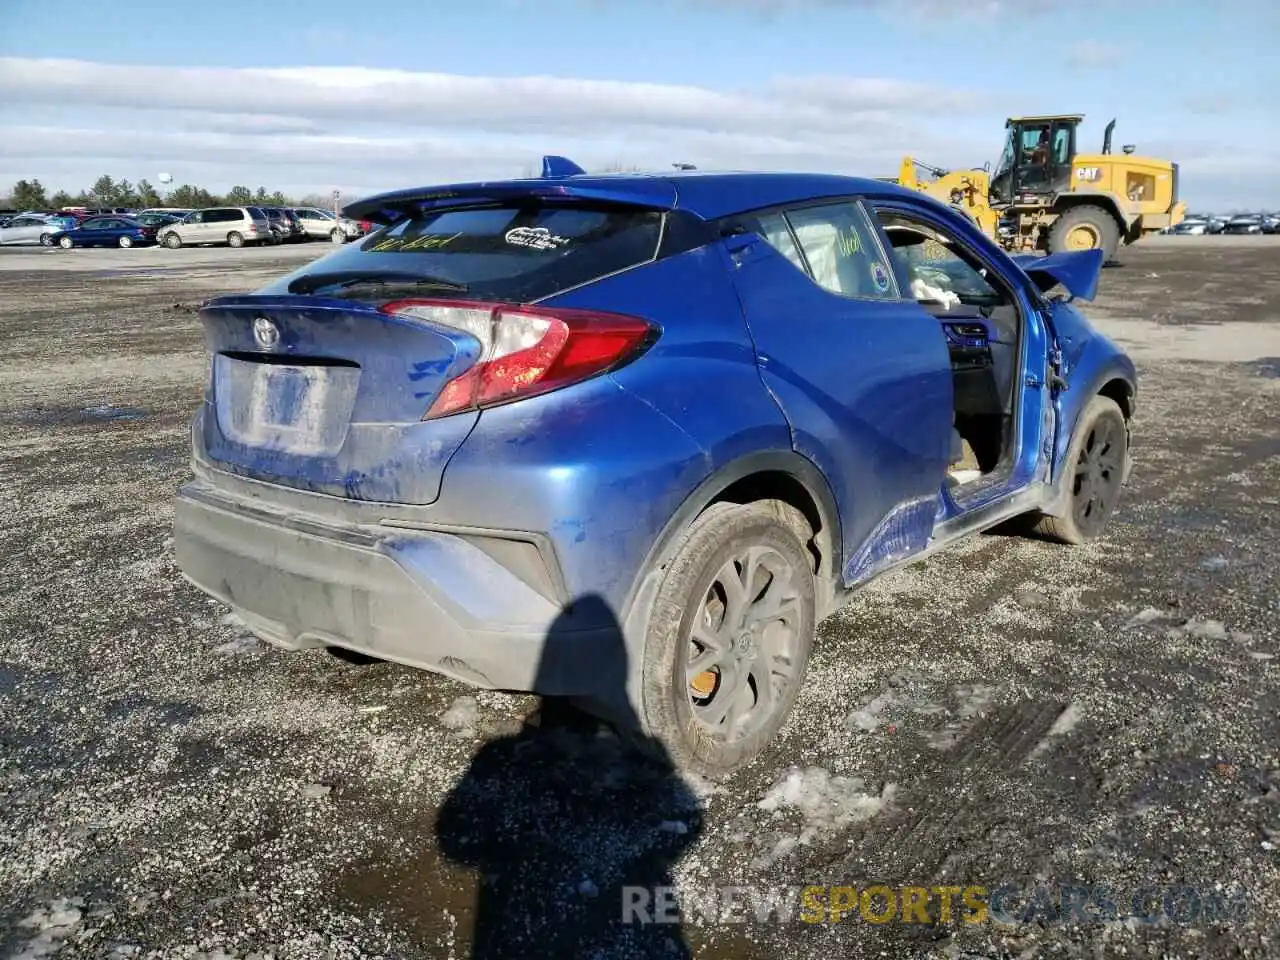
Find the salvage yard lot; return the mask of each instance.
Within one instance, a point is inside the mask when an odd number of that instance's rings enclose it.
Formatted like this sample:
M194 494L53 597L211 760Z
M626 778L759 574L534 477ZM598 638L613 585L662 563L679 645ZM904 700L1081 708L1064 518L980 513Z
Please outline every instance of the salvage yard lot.
M641 933L625 956L657 955L664 939L684 940L698 957L1278 956L1280 948L1280 430L1280 241L1162 237L1125 252L1089 313L1139 364L1134 473L1119 515L1104 539L1072 549L996 532L879 580L823 625L805 692L778 745L727 784L676 786L589 730L520 727L535 699L482 692L391 664L355 664L320 651L289 655L261 646L176 574L171 552L172 491L187 476L187 422L204 386L206 357L194 308L209 295L251 289L325 250L301 248L0 252L0 664L0 957L469 957L475 923L482 941L503 943L533 915L523 957L587 956L579 939L621 914L620 885L743 886L961 886L1110 885L1121 915L1072 925L1035 910L1028 923L875 924L856 909L837 924L711 922L705 915ZM1246 913L1207 922L1182 890L1181 923L1124 920L1132 892L1147 887L1245 892Z

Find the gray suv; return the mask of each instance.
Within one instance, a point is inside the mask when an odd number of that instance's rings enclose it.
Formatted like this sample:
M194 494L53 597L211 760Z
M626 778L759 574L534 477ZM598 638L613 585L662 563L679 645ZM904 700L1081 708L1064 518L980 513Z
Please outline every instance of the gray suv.
M267 215L259 207L215 207L192 212L177 223L162 227L157 238L159 244L174 250L184 245L221 244L238 247L250 244L273 242L273 235Z

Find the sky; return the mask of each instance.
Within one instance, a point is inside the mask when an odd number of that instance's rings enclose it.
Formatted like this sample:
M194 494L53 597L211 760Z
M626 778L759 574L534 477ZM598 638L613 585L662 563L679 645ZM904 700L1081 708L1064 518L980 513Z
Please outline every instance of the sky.
M1097 150L1107 121L1117 118L1114 144L1180 163L1180 194L1194 210L1280 209L1280 5L1271 0L788 0L252 0L0 0L0 194L21 177L77 193L103 174L155 183L161 173L221 193L238 184L299 195L340 192L344 201L386 189L530 174L546 153L566 155L588 170L615 166L666 169L680 161L706 169L789 169L893 177L903 154L951 169L997 161L1007 115L1085 113L1080 148Z

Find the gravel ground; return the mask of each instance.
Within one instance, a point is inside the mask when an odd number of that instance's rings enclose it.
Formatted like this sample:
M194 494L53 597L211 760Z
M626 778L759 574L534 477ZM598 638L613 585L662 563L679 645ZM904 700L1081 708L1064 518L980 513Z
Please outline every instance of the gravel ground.
M1125 266L1107 271L1093 317L1132 351L1141 372L1134 478L1108 537L1070 549L996 531L878 581L825 623L802 699L780 742L759 762L716 788L676 780L635 761L605 734L537 715L533 698L479 692L399 666L270 650L179 578L171 558L171 493L187 474L185 425L202 389L206 361L194 309L205 296L250 288L326 249L0 252L0 480L10 505L0 516L0 956L246 958L659 956L682 940L697 957L1280 957L1280 727L1277 530L1280 483L1280 242L1162 237L1125 253ZM708 891L731 884L748 888L746 913L775 887L1015 887L1004 922L952 923L873 923L857 908L835 924L711 914ZM627 945L608 938L626 884L677 884L686 893L684 925L633 926ZM1072 923L1033 890L1108 885L1119 910L1092 909ZM1161 923L1127 917L1134 890L1180 888ZM1214 896L1244 912L1206 917Z

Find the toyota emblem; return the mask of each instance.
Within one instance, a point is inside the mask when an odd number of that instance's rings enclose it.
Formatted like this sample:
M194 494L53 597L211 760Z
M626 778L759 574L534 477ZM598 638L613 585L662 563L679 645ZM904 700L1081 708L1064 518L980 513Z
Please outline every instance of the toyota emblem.
M274 322L265 316L257 316L253 322L253 332L256 342L262 347L268 349L272 348L278 344L280 337L280 331Z

